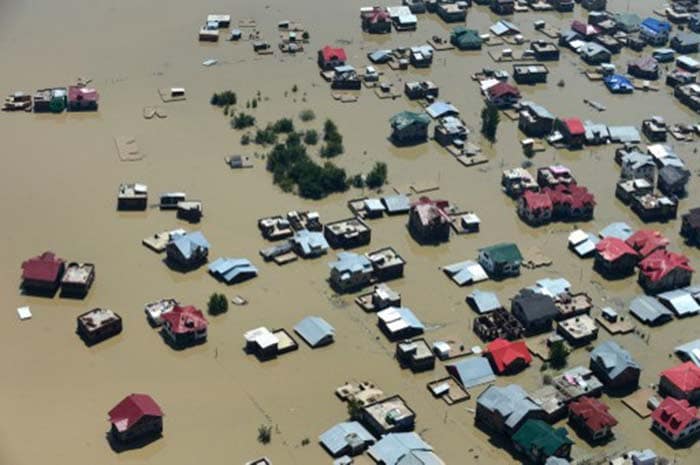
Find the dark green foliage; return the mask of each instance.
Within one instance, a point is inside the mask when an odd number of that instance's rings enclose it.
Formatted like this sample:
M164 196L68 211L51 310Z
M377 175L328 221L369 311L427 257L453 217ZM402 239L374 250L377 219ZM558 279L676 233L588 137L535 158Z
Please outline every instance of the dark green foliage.
M549 362L552 368L556 369L560 369L566 366L568 357L570 353L569 349L565 346L563 342L556 342L551 345L549 353L550 358Z
M299 115L300 119L304 122L308 122L313 120L314 118L315 120L315 113L310 109L305 109L307 110L302 110Z
M247 133L242 136L240 141L241 145L246 145L250 144L250 135Z
M272 427L268 425L260 425L258 428L258 441L262 444L267 444L271 441Z
M254 109L257 108L258 104L258 100L257 99L253 99L251 103L251 107Z
M347 410L350 420L357 420L359 417L362 409L362 405L360 401L354 398L350 398L347 403Z
M343 141L343 137L338 131L337 127L333 121L328 118L324 124L324 139L325 143L322 147L320 153L322 157L331 158L341 154L344 152Z
M230 90L227 90L222 92L213 94L210 100L210 103L215 106L223 107L237 104L237 97L236 93Z
M236 129L243 129L254 125L256 120L254 116L244 113L238 113L231 121L231 126Z
M286 144L289 145L300 145L302 141L302 134L298 132L291 132L287 135Z
M212 315L218 315L224 313L228 311L228 301L225 295L217 293L213 293L209 298L208 307L208 313Z
M366 184L369 188L373 189L378 188L384 185L386 181L388 172L387 165L382 162L377 162L372 169L368 174L366 180Z
M361 174L355 174L351 179L351 185L356 188L362 188L365 186L365 182Z
M269 145L273 144L277 142L277 135L272 126L268 124L268 126L264 129L257 129L255 137L255 143L259 145Z
M496 138L497 130L500 120L500 115L496 106L488 103L482 110L481 115L482 126L481 127L481 132L488 141L495 142Z
M314 162L308 155L305 147L300 142L298 137L293 137L284 144L277 144L267 156L267 168L273 175L273 181L286 191L290 191L296 185L299 194L303 197L314 199L320 199L331 193L347 190L347 176L344 170L328 162L321 166Z
M294 131L294 126L293 122L291 118L282 118L274 123L272 127L275 133L289 133Z
M316 145L318 142L319 136L318 138L318 133L317 131L313 129L308 129L304 135L304 143L308 145Z

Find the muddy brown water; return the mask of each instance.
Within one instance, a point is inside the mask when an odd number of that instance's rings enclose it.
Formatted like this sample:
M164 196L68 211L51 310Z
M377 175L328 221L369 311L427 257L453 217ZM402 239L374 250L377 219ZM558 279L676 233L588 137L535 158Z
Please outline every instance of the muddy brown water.
M525 250L538 245L554 260L553 267L523 272L521 278L481 284L480 288L496 291L505 303L517 290L543 277L566 276L577 290L590 292L597 305L615 302L624 305L641 290L633 278L607 283L565 248L570 225L560 224L534 229L517 220L513 202L500 192L500 170L523 162L516 123L503 119L495 146L484 146L489 164L465 169L433 142L401 150L388 144L388 118L398 111L419 107L403 98L384 102L365 89L355 105L333 101L315 66L315 50L326 44L343 43L354 66L366 66L366 53L377 48L417 45L436 34L446 36L451 29L433 15L420 15L418 31L375 38L360 33L359 2L187 2L34 1L0 3L0 88L5 92L68 84L80 76L90 77L102 96L99 113L50 115L0 114L3 166L0 187L3 239L0 243L0 289L4 310L0 315L2 383L0 441L0 464L17 465L45 463L159 464L240 463L265 454L276 464L323 464L332 460L317 443L318 434L345 418L346 411L332 391L347 380L372 380L389 394L400 393L417 413L417 429L447 463L512 463L517 461L473 426L472 401L452 408L431 397L424 384L445 372L440 362L433 373L414 375L400 370L392 355L395 348L376 329L376 316L362 313L349 296L334 299L326 280L333 255L280 267L262 262L256 252L267 244L258 234L256 218L295 209L317 209L326 221L349 217L346 200L363 195L358 189L317 202L306 201L275 188L260 159L253 170L230 171L222 161L227 154L263 152L260 147L239 145L241 132L230 129L221 111L207 104L212 91L234 89L243 103L260 91L264 99L254 113L260 124L291 115L299 127L320 129L324 118L335 120L344 136L346 153L336 160L351 173L369 170L376 159L388 163L391 187L417 182L440 184L437 196L474 211L482 218L482 231L436 247L420 247L407 235L404 216L372 221L372 248L391 244L407 259L406 278L390 283L429 328L427 339L449 338L479 345L470 327L474 316L463 301L470 289L457 287L441 273L439 266L475 257L478 247L513 239ZM259 278L230 288L216 282L202 269L184 275L167 269L160 256L141 246L141 239L159 230L189 226L168 212L116 213L116 186L125 180L148 183L152 200L159 191L182 190L204 202L205 216L200 227L212 244L211 256L249 257L261 269ZM664 86L659 92L616 96L582 76L583 63L567 50L559 63L550 64L549 85L521 86L525 97L547 106L553 113L615 124L640 124L642 118L658 113L671 122L696 122L696 115L677 103ZM244 295L250 303L211 320L208 343L180 352L170 350L144 320L143 303L166 296L202 307L212 291ZM618 219L640 228L637 217L613 197L618 171L611 146L572 152L549 149L534 158L535 167L561 161L597 196L596 219L583 228L593 232ZM299 56L255 56L249 43L199 44L195 34L208 12L229 12L234 19L255 18L264 38L276 46L280 19L299 20L311 30L311 44ZM21 261L49 249L68 259L95 262L98 277L86 300L49 299L23 296L18 290ZM511 69L494 63L483 53L439 52L431 69L388 74L398 83L426 77L440 85L441 97L454 103L476 135L483 101L469 75L485 67ZM105 440L107 410L130 392L151 393L166 412L164 437L144 448L115 454ZM300 341L300 350L264 364L242 353L243 332L259 325L291 329L305 314L321 315L337 329L336 344L312 351ZM575 458L632 448L652 447L660 454L690 465L699 447L674 450L649 431L650 420L641 420L617 399L607 400L619 422L614 442L593 450L573 433ZM616 338L643 363L642 386L656 382L659 371L676 363L671 348L698 336L698 320L689 319L652 330L649 344L636 334ZM110 307L124 317L123 334L88 349L74 333L76 315L96 306ZM185 86L188 100L164 105L169 118L144 120L141 108L158 103L158 87ZM531 22L541 17L558 27L583 13L578 7L574 15L520 13L513 18L529 38L536 37ZM120 162L115 151L114 136L134 136L146 157L140 162ZM678 221L655 225L698 267L700 253L681 244ZM533 389L541 384L539 361L521 375L498 378L499 385L514 382ZM647 16L659 1L609 1L611 10L631 9ZM484 32L496 18L481 6L470 10L468 24ZM695 173L699 167L694 144L671 142ZM698 184L695 175L679 211L697 206ZM272 443L264 446L255 441L259 424L273 424ZM19 323L14 308L29 304L35 318ZM604 103L609 109L601 114L581 103L584 97ZM300 124L298 112L312 107L318 119ZM569 364L587 363L587 351L574 352ZM626 51L614 60L620 65L636 54ZM210 57L221 61L208 69L200 63ZM598 340L610 338L602 329Z

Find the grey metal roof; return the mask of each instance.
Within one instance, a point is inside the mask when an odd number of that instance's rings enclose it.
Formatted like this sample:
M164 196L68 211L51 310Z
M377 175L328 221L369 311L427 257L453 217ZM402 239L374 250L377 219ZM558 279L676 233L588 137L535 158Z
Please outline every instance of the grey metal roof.
M381 199L385 205L388 213L394 213L392 214L408 212L410 208L410 202L409 198L405 195L400 194L396 195L386 196Z
M611 141L619 143L638 143L642 140L639 132L636 127L630 126L608 126L608 130L610 137Z
M658 299L668 307L678 316L687 316L697 314L700 310L700 304L695 299L691 293L682 289L677 289L657 295Z
M375 442L375 438L358 422L354 421L350 421L337 424L326 431L319 436L319 441L328 451L332 456L336 457L343 453L355 443L359 441L363 442L367 444L371 444Z
M503 307L495 293L491 292L487 292L476 289L467 297L470 303L477 313L484 314L496 310Z
M446 366L449 373L456 378L465 389L495 381L495 376L489 361L483 357L471 357L459 361L451 365Z
M258 272L257 268L247 259L243 258L230 258L222 257L217 259L208 266L208 269L212 275L228 283L232 283L239 280L246 279L257 276Z
M628 239L634 232L630 226L623 222L615 222L610 224L601 230L599 234L601 238L611 237L615 237L624 240Z
M657 300L649 296L644 295L633 299L630 304L630 312L634 315L641 321L647 324L658 324L671 319L673 317L672 313Z
M329 267L341 273L371 272L372 268L371 261L363 255L356 254L351 252L341 252L337 254L337 260L329 263Z
M180 253L185 259L189 259L197 248L208 249L210 246L203 234L199 231L194 231L196 232L189 233L179 236L172 241L173 245L177 248Z
M571 283L564 278L544 278L537 281L536 284L538 289L536 291L552 297L556 297L562 294L569 292L571 288Z
M540 118L545 119L549 119L553 120L555 118L553 114L543 106L535 103L531 101L521 101L521 107L525 107L529 109L533 114Z
M570 465L570 462L567 460L559 457L553 456L549 456L545 462L545 465Z
M410 432L406 433L391 433L386 435L375 444L369 448L368 453L376 462L385 465L446 465L439 457L433 453L432 447L428 444L415 432Z
M511 428L515 427L529 412L541 410L541 407L532 401L526 392L520 385L512 384L504 387L496 386L490 386L476 398L477 405L480 405L492 411L497 411L505 420L505 424Z
M298 245L301 249L304 256L318 255L326 252L330 248L323 234L319 232L314 232L304 229L297 232L291 239L291 241Z
M591 358L605 368L610 379L615 379L628 368L642 369L627 350L620 346L617 342L609 340L598 345L591 353Z
M335 330L327 321L320 317L314 316L307 316L294 327L294 331L312 347L315 347L332 342L335 334Z
M575 252L581 257L588 255L594 252L596 245L599 241L597 237L590 233L586 233L588 234L588 239L582 242L574 247Z
M446 115L453 114L459 114L459 110L453 105L449 103L441 101L437 101L427 107L425 110L432 118L436 119Z
M689 360L696 364L696 365L700 366L700 339L696 339L696 340L677 346L674 350L675 353L679 355L682 359Z
M488 277L482 266L478 263L474 261L465 261L445 266L441 269L450 276L452 280L460 286L476 282L482 281L488 278Z

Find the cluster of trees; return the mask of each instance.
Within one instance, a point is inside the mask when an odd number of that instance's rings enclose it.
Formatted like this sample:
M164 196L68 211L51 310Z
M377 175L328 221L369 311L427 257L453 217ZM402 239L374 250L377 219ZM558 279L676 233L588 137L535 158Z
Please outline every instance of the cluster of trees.
M366 176L359 174L353 176L350 182L351 185L356 188L360 188L367 187L371 189L377 189L383 186L386 182L388 174L388 169L386 164L382 162L377 162Z
M328 118L324 124L324 144L321 148L321 156L325 158L331 158L341 154L344 152L343 142L343 138L334 122Z
M236 93L230 90L227 90L222 92L213 94L209 102L214 106L223 107L234 105L237 103L237 97Z
M244 113L237 113L231 120L231 126L235 129L244 129L252 126L255 124L256 120L254 116Z
M313 199L320 199L332 193L345 191L347 187L347 175L345 170L329 162L319 165L310 158L305 147L301 142L301 136L297 133L291 133L284 144L277 144L267 156L267 168L273 175L273 181L286 191L290 191L296 188L300 196Z

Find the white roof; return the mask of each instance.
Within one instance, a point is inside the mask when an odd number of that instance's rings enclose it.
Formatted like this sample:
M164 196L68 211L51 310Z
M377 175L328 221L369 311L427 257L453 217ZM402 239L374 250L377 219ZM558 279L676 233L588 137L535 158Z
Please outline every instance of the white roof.
M264 327L260 327L246 332L244 336L247 342L254 342L262 348L273 346L279 343L279 338L266 328Z
M21 307L17 308L17 313L20 320L24 320L32 318L32 314L29 307L27 306L23 306L25 307Z
M578 229L569 234L568 240L571 245L577 245L583 242L589 238L587 233L580 229Z
M480 84L482 92L486 91L490 88L500 83L501 81L497 79L486 79L481 81Z

